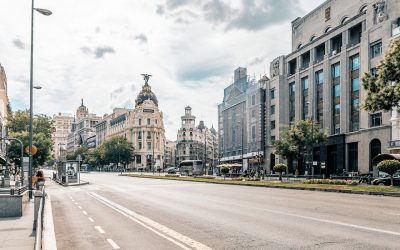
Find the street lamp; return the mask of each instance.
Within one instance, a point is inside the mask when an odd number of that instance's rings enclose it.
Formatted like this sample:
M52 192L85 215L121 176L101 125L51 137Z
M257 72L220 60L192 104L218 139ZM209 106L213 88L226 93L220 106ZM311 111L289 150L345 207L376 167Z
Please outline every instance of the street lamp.
M29 129L29 175L28 173L29 179L29 199L32 199L32 167L33 159L32 155L33 127L33 87L34 89L33 82L33 36L34 14L34 10L35 10L41 14L48 16L52 14L52 12L46 9L36 8L34 8L34 0L32 0L31 13L31 43L30 64L30 108Z
M241 125L241 158L242 166L241 170L243 173L243 168L244 162L243 155L244 151L243 153L244 147L244 132L243 134L244 130L243 118L242 116L242 120L237 122L239 126L240 123Z
M313 172L315 171L312 171L314 167L313 165L313 161L314 141L314 136L313 138L314 130L314 122L313 118L314 110L314 105L307 101L307 105L311 105L311 120L312 124L311 129L311 146L310 153L311 163L309 165L309 171L311 171L312 179L314 174Z

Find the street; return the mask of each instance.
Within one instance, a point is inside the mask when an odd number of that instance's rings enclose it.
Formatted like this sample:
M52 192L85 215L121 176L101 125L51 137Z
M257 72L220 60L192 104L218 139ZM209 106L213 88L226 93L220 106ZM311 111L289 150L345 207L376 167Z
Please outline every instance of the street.
M89 181L90 185L64 187L52 181L47 181L47 192L51 195L57 243L58 249L287 249L400 249L400 198L387 197L262 188L135 178L119 176L115 173L94 173L82 174L82 180Z

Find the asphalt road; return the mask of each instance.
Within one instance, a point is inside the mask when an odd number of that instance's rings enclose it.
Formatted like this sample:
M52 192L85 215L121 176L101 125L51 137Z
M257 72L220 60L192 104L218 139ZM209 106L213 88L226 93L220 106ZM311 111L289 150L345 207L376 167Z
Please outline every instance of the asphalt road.
M254 187L222 185L136 178L118 176L114 173L91 173L82 175L82 179L92 183L84 186L63 187L49 180L47 190L51 196L58 249L219 249L400 249L400 198L294 190L274 189Z

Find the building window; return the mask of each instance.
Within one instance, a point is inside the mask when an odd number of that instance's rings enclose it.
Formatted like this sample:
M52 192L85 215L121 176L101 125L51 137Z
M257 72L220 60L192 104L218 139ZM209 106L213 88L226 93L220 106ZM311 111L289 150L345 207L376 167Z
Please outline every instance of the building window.
M275 105L272 105L270 108L270 113L271 115L275 114Z
M340 64L338 63L331 66L332 78L333 97L332 104L333 109L332 116L332 134L339 134L340 132L340 107L341 109L340 100L340 94L341 90L340 85Z
M252 131L251 129L252 133L252 140L254 141L256 137L256 128L254 124L252 127Z
M252 104L254 107L255 103L256 98L255 97L257 96L253 95L252 96L251 100L252 98Z
M147 121L147 125L150 125L150 118L148 118Z
M255 118L255 110L252 110L251 115L252 118Z
M274 99L275 97L275 88L274 88L270 90L270 99Z
M382 54L382 42L380 41L379 41L372 43L370 46L370 51L371 59L379 56Z
M334 88L334 97L340 97L340 85L335 85Z
M308 116L308 106L309 100L308 95L309 97L308 90L308 77L305 77L301 79L302 87L302 119L306 119Z
M289 122L293 122L295 118L295 82L291 82L293 83L289 83Z
M275 136L271 136L271 142L275 141L276 139L276 137Z
M370 127L372 127L381 126L382 124L382 114L380 111L379 113L371 114L370 115Z
M351 58L352 68L353 72L355 70L358 70L360 67L360 63L358 55L356 56Z
M140 118L138 123L139 123L140 126L141 124L141 120Z
M348 172L358 172L358 144L356 141L355 143L351 143L347 144L348 148Z
M350 104L351 102L350 113L350 131L358 131L359 129L359 120L360 122L359 113L359 60L359 55L355 55L350 58L351 64L350 77L351 85Z
M274 120L270 122L271 128L271 129L275 129L276 125L276 124L275 120Z
M142 142L139 142L139 149L142 149Z
M147 142L147 149L150 150L151 148L151 142Z
M359 78L354 78L356 79L352 79L352 91L359 91Z
M332 66L333 72L333 73L332 77L335 78L339 78L340 76L340 64L338 63Z
M316 97L317 102L316 109L316 119L320 124L321 127L323 127L323 89L324 75L322 70L321 70L315 73L316 84L316 88L317 90Z

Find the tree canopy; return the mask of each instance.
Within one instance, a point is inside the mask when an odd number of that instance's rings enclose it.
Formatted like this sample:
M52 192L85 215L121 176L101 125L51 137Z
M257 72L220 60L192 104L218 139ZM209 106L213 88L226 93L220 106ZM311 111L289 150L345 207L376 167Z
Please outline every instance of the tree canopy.
M33 166L36 167L40 165L44 165L47 160L51 159L51 151L53 144L52 137L52 133L54 130L53 123L51 118L45 115L35 115L33 118L33 145L37 147L37 153L33 157ZM9 138L16 138L21 140L24 148L29 145L29 110L23 111L17 111L10 115L7 119L7 126L9 130L8 135ZM18 141L11 140L7 152L9 158L18 165L20 165L20 159L21 155L20 151L21 147ZM24 156L29 156L25 153L24 151Z
M391 178L391 184L393 187L393 175L398 171L400 171L400 162L397 160L384 160L380 162L379 162L377 166L379 170L385 172L389 174Z
M301 164L304 160L306 155L312 153L312 145L323 142L328 138L325 132L321 131L319 125L315 121L309 120L299 120L286 131L280 135L280 139L273 142L273 146L275 147L275 154L282 156L286 159L288 158L295 159Z
M399 85L400 77L400 39L396 39L390 43L389 47L383 59L377 69L376 73L365 73L361 80L364 88L368 93L363 105L366 110L371 112L375 112L379 110L383 110L388 111L395 107L400 107L400 83Z

